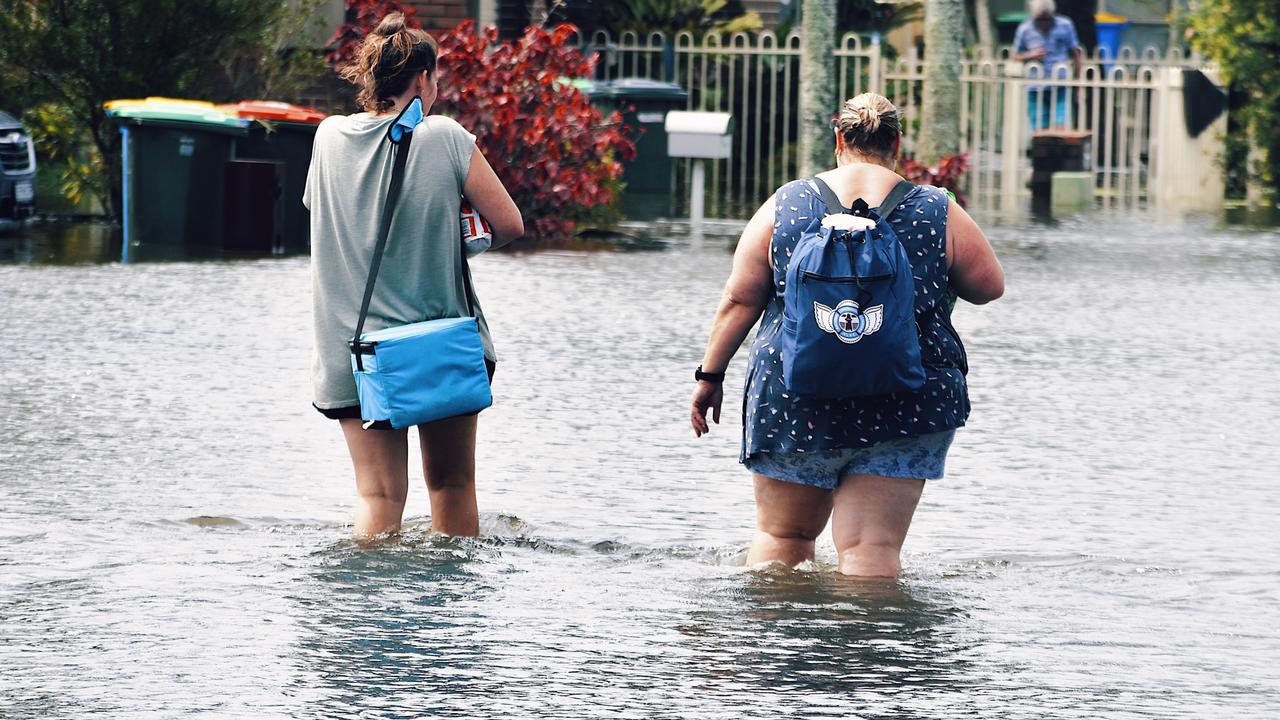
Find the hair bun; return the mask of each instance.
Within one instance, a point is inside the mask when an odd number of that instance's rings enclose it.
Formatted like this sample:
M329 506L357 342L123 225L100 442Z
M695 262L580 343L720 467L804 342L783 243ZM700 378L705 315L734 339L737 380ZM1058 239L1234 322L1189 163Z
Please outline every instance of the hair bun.
M373 34L380 36L389 37L405 29L405 16L401 13L398 12L385 15L373 32Z
M836 125L847 146L858 152L884 156L890 155L901 131L901 119L897 109L886 97L873 93L864 93L847 100L837 116Z
M364 110L376 113L388 113L394 107L394 99L406 91L419 72L435 73L436 67L438 41L425 31L407 23L413 21L401 13L389 13L381 19L374 30L364 37L354 58L339 68L339 75L359 87L357 101Z
M880 123L880 115L871 108L868 103L864 103L854 108L855 120L855 124L861 127L866 133L870 134L874 133L879 129Z

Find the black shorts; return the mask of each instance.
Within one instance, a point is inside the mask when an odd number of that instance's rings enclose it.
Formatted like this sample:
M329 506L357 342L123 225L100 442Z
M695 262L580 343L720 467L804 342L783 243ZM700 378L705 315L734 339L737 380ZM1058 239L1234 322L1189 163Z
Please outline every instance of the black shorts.
M348 419L362 419L361 409L358 404L344 407L325 409L317 407L313 402L313 407L327 418L335 420ZM490 383L492 382L496 369L496 364L486 358L485 363ZM390 423L386 421L376 421L370 427L374 429L391 429Z

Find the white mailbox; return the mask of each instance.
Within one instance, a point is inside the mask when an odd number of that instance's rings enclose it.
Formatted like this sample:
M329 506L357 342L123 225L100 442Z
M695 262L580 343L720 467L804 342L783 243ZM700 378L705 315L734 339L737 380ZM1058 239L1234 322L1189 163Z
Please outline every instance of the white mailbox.
M668 153L670 157L717 159L726 159L731 157L733 124L731 113L691 111L669 111L666 116L665 127L668 138Z
M693 158L690 188L690 220L696 229L703 221L706 160L727 159L732 156L732 142L733 122L731 113L692 111L671 111L667 113L664 127L668 138L668 155L673 158Z

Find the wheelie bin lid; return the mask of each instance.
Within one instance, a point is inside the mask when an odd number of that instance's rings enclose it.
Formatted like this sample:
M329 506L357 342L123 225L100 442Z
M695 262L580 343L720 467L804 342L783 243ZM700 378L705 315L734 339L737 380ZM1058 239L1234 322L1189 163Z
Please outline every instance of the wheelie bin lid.
M1127 26L1130 24L1128 18L1126 17L1104 12L1095 13L1095 24L1102 26Z
M327 117L327 114L313 108L283 102L259 100L243 100L237 103L217 105L217 109L245 120L265 120L317 124Z
M247 121L219 109L210 102L158 97L149 97L144 99L122 99L109 101L103 105L109 117L134 119L141 121L175 121L217 126L242 128L247 126Z
M605 84L615 97L641 99L669 99L683 100L687 98L688 94L678 83L660 81L644 78L621 78L609 82Z
M562 77L558 79L558 87L572 87L585 94L592 99L597 99L611 97L613 93L608 83L604 81L598 81L586 78L576 78Z

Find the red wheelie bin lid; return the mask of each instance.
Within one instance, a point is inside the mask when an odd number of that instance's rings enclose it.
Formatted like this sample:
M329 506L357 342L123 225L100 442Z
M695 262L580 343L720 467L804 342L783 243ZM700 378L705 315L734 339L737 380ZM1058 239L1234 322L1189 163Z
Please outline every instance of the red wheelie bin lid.
M218 109L230 114L234 114L244 119L272 120L305 123L319 123L328 115L313 108L274 101L252 100L245 100L237 103L218 105Z

